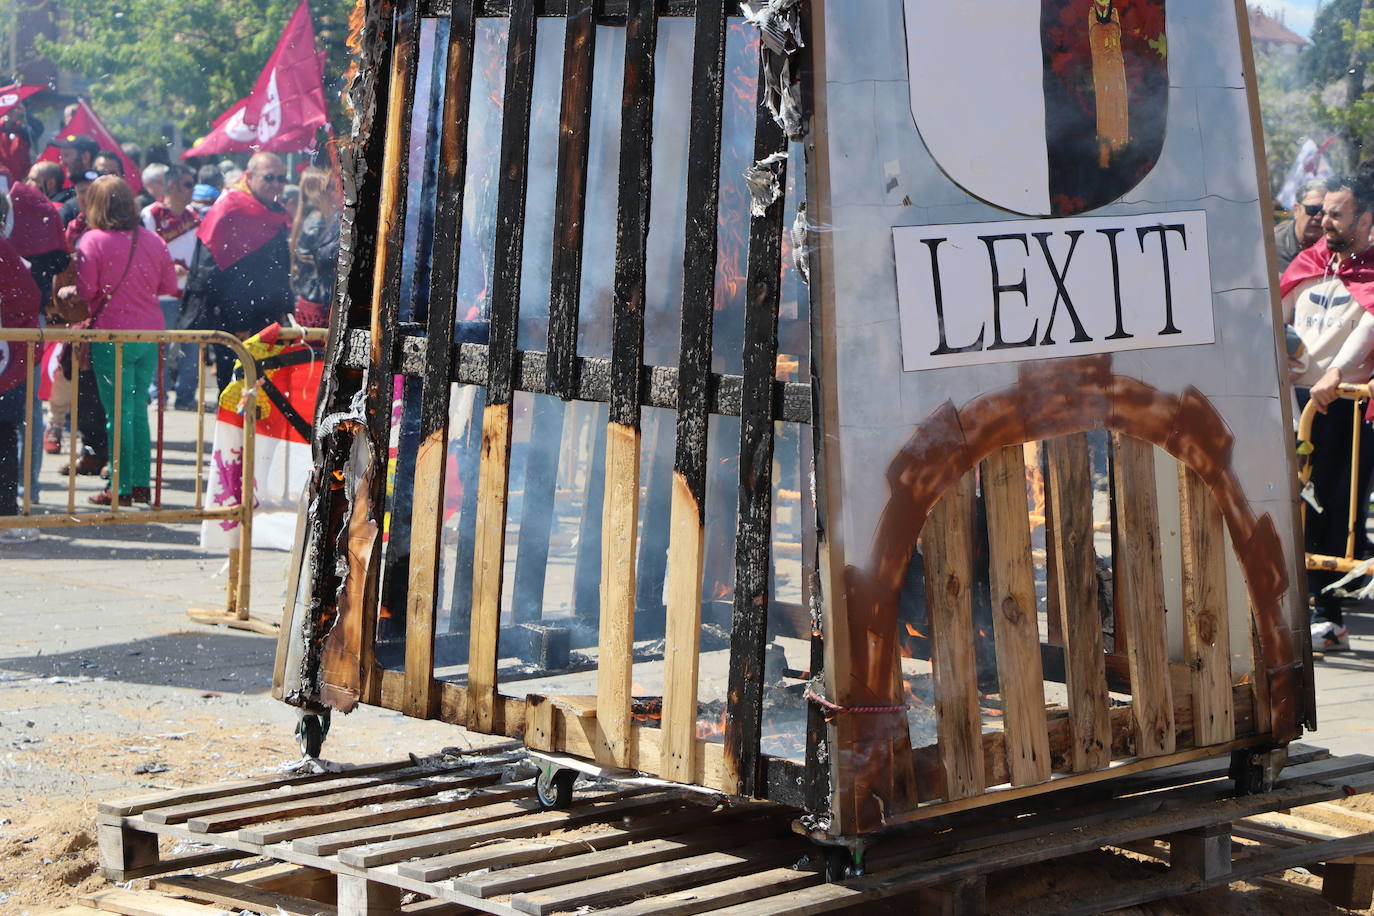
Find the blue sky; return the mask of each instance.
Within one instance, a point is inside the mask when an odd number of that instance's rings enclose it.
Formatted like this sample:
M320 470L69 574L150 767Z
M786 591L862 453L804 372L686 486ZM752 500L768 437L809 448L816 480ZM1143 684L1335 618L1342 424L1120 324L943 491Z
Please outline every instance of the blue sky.
M1277 17L1281 15L1286 26L1298 34L1309 37L1318 0L1258 0L1257 5Z

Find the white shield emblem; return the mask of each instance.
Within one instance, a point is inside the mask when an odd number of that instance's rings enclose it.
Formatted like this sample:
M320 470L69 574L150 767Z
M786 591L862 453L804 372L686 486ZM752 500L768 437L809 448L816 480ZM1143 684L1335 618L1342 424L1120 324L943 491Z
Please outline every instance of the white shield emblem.
M1162 147L1168 96L1163 0L952 0L905 0L911 105L916 124L930 153L952 180L977 197L1018 214L1066 215L1088 211L1117 199L1139 183L1154 165Z
M266 89L267 98L262 107L260 112L256 130L257 139L260 144L265 144L278 133L281 127L282 119L281 102L277 84L277 72L274 68L271 74Z
M247 143L253 141L257 136L256 130L245 123L244 114L246 106L242 106L225 121L223 129L226 135L238 142Z

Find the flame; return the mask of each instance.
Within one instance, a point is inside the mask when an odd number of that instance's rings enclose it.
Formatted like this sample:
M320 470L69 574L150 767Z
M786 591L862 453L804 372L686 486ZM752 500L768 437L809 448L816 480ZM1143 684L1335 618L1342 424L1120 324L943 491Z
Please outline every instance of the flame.
M1030 506L1030 520L1032 527L1043 527L1046 520L1046 497L1044 477L1040 466L1038 442L1025 443L1025 470Z
M928 638L910 623L905 623L905 628L910 636L921 638Z
M723 735L726 729L726 713L722 711L718 721L706 721L699 719L697 723L697 738L707 738L719 735Z
M715 600L723 600L731 594L732 590L727 583L718 581L715 585L712 595Z

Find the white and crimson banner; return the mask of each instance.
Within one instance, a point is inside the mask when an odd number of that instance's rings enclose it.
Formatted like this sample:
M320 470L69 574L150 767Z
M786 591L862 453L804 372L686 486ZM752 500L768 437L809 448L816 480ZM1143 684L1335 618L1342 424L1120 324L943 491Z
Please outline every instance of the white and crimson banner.
M207 155L258 151L299 152L313 147L317 129L327 123L327 111L322 85L321 60L317 50L307 0L302 0L287 24L282 36L250 94L233 105L217 119L206 137L183 154L182 158Z

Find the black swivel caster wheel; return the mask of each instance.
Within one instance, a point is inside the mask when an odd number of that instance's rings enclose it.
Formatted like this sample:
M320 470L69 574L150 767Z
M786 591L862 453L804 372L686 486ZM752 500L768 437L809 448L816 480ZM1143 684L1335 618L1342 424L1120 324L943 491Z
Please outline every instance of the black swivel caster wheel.
M825 879L827 883L836 883L850 877L850 870L852 859L849 850L842 847L827 847L824 853L824 867Z
M540 808L545 810L556 809L565 809L571 806L573 794L573 787L577 774L576 770L551 768L542 769L536 781L536 796Z
M329 716L328 711L320 714L310 713L303 714L298 721L296 732L302 754L306 757L313 759L320 757L325 737L329 727Z

